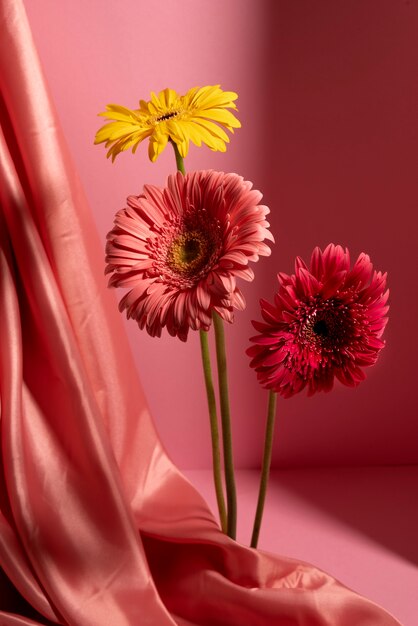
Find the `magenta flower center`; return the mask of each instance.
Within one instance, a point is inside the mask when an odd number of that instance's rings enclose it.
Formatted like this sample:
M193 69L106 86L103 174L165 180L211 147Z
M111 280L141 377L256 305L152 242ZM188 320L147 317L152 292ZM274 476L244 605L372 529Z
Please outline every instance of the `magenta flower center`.
M327 337L329 334L329 325L328 325L326 320L324 319L319 319L314 323L313 328L314 333L318 335L323 337Z
M361 338L361 333L357 329L361 328L364 315L364 307L353 298L349 302L334 298L323 300L320 296L316 296L301 304L296 313L297 319L290 326L291 332L298 337L298 341L317 354L336 354L358 343Z

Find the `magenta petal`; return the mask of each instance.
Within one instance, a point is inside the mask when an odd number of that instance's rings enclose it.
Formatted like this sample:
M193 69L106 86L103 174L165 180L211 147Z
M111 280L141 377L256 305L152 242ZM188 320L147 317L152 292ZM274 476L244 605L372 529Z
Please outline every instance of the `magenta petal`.
M367 285L370 281L372 276L373 269L373 265L371 263L370 258L366 253L361 253L358 258L353 268L349 273L347 277L346 283L347 287L354 285L359 285L363 286Z
M297 272L296 277L298 288L298 292L302 291L305 295L313 295L317 293L320 289L320 285L317 279L306 269L300 268L298 274Z
M316 247L312 253L310 267L311 265L311 273L316 277L318 281L321 281L322 279L324 268L322 258L322 252L319 247Z
M321 294L324 299L326 299L335 294L335 293L343 283L347 274L347 270L342 270L344 271L339 271L334 273L333 275L328 277L321 290Z

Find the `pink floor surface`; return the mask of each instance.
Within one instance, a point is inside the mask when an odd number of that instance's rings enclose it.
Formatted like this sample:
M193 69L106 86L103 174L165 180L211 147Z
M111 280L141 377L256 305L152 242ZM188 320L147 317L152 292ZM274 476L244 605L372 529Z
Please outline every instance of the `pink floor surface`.
M259 544L260 549L301 559L314 564L336 577L349 587L378 603L400 620L404 626L418 626L418 466L396 467L340 468L325 468L280 470L272 471ZM249 545L258 487L258 472L249 470L237 471L238 507L238 542ZM214 512L217 511L210 470L183 470L185 474L203 495Z

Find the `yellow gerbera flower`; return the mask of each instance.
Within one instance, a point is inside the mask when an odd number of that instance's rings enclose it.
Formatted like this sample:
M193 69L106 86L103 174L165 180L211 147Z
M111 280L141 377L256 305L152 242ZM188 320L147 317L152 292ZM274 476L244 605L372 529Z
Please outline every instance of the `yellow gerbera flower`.
M140 108L135 110L114 104L107 105L105 112L99 114L111 121L100 128L95 137L95 144L104 143L106 147L110 147L106 155L114 160L119 153L132 147L133 154L140 142L149 136L149 159L154 162L170 140L177 145L178 151L183 158L187 155L190 140L196 145L206 144L211 150L224 152L229 138L223 128L231 132L240 127L240 122L229 109L237 110L234 101L238 96L233 92L225 92L218 85L192 88L183 96L178 95L174 90L166 88L157 95L152 91L150 101L140 100Z

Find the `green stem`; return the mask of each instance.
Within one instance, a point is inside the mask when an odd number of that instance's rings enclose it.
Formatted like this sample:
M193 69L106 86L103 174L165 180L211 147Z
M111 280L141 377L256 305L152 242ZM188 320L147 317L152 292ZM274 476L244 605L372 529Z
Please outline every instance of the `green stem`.
M221 461L219 439L218 422L215 396L212 378L209 349L208 340L208 332L200 330L200 340L202 360L209 412L211 433L212 449L213 477L222 532L227 533L227 518L225 502L223 491L222 478Z
M213 317L215 336L218 376L223 442L226 490L227 500L227 533L231 538L235 539L236 535L237 511L237 503L232 450L232 438L228 391L227 368L224 331L223 322L220 316L214 311Z
M182 156L180 154L176 143L170 139L170 141L173 147L175 155L177 170L181 172L184 176L185 173L184 160Z
M257 546L261 525L267 488L269 476L272 453L272 449L275 421L276 412L277 394L271 391L269 394L268 411L263 458L259 492L256 513L250 547L256 548Z
M213 475L216 496L221 526L223 532L227 532L227 516L223 489L219 439L218 422L215 395L213 385L209 350L207 335L206 331L200 331L200 340L202 361L207 397L210 422L212 449ZM185 173L184 159L179 153L177 145L174 141L170 140L174 151L177 169L184 175Z

